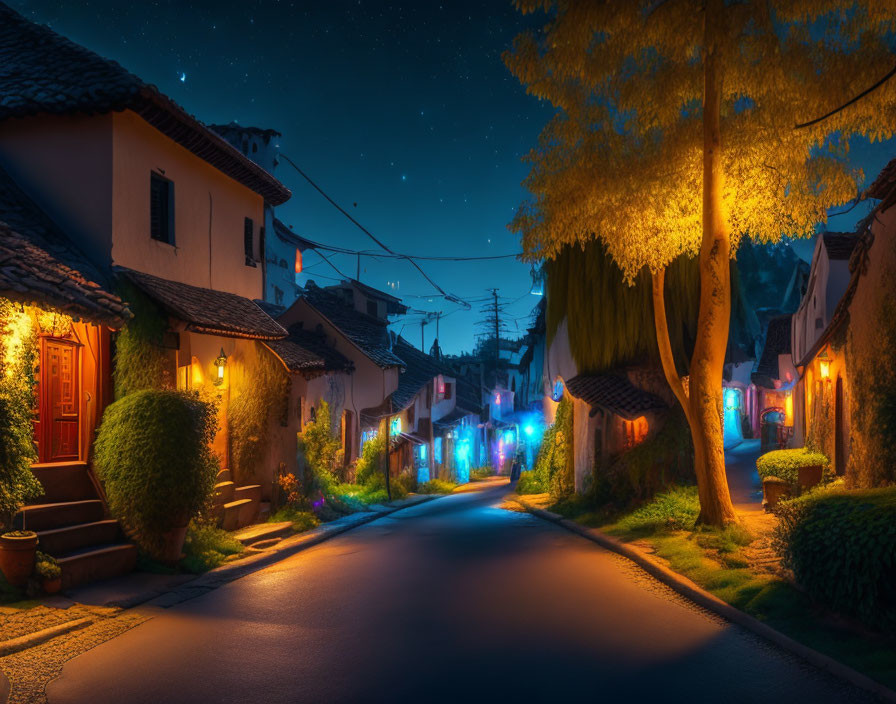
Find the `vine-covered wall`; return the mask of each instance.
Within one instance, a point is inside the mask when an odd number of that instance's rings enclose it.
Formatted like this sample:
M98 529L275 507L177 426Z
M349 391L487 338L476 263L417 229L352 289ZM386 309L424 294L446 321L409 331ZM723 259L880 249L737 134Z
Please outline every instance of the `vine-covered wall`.
M598 239L583 246L566 246L554 260L547 262L546 312L547 344L550 345L563 319L567 320L570 349L579 372L598 373L622 366L646 363L658 363L658 357L649 271L642 271L631 286L625 283L622 273ZM670 339L680 373L687 374L687 362L692 351L699 304L699 275L696 260L680 257L667 268L665 279L665 297ZM732 260L732 319L731 332L734 342L752 351L753 338L758 332L758 325L740 290L740 279L736 263Z
M119 399L133 392L142 390L172 388L174 384L162 344L167 325L167 318L154 302L132 284L123 280L119 284L119 294L123 300L127 300L133 316L116 336L113 377L115 398Z
M30 471L31 464L37 459L33 442L32 412L35 404L34 393L38 351L37 339L32 319L21 306L0 297L0 527L11 524L12 517L24 502L41 494L41 487Z

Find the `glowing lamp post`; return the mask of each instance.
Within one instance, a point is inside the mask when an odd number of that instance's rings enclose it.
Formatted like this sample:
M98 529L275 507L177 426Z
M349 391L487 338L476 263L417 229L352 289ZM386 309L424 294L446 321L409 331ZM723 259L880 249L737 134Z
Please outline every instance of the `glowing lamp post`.
M214 385L221 386L224 380L224 373L227 362L227 357L222 347L219 356L215 359L214 363L216 367L216 374L214 382Z

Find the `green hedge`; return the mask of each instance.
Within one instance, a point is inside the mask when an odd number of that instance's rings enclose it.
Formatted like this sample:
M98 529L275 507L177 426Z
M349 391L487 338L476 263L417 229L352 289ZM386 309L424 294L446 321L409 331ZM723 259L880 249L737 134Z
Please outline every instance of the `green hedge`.
M806 447L793 449L775 450L760 456L756 461L757 471L761 479L769 477L775 477L787 481L796 486L798 478L798 472L801 467L805 467L821 465L826 478L830 479L830 461L823 453L810 451Z
M105 411L95 445L95 466L99 477L104 483L111 512L125 524L144 551L154 557L164 544L163 534L196 515L207 506L213 491L219 465L210 448L217 429L215 405L200 400L197 395L173 391L142 390L134 392L111 404Z
M814 490L799 498L782 502L775 509L780 521L775 531L774 543L786 567L792 570L797 581L813 599L831 609L860 618L877 628L896 633L896 487L848 491L840 485Z

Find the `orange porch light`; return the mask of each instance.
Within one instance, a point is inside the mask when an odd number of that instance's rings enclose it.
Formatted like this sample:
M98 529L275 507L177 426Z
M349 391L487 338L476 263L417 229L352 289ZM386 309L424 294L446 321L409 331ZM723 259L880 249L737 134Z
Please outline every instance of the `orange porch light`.
M820 375L822 379L830 379L830 362L827 360L820 360L819 367L820 371Z
M295 264L295 273L298 274L302 273L303 269L303 259L302 252L298 249L296 249Z

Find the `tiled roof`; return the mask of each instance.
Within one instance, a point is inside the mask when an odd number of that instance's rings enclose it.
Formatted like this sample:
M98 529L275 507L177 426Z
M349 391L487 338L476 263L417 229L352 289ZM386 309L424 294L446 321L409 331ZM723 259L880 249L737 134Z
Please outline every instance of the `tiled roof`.
M760 360L752 376L753 381L759 386L771 388L774 380L780 379L779 355L791 354L791 325L792 315L774 317L768 321L765 342Z
M848 260L850 257L859 239L858 235L851 233L842 233L826 232L822 234L823 242L830 260Z
M321 314L361 350L365 355L381 368L404 367L404 362L390 350L389 334L386 322L359 312L331 293L314 285L310 281L300 297Z
M262 310L254 301L232 293L213 290L172 281L117 266L115 270L123 274L164 308L168 314L186 323L188 330L205 334L262 340L278 340L287 337L287 331Z
M18 187L7 173L0 168L0 295L20 303L48 306L75 317L119 327L130 315L125 304L111 290L108 280L76 247L37 205Z
M461 408L455 408L447 415L434 422L435 427L441 430L445 430L452 427L469 415L476 415Z
M405 338L399 337L394 346L393 350L403 361L405 365L405 371L400 374L398 386L391 396L392 400L393 413L401 411L410 406L418 392L439 375L451 376L452 372L433 357L415 348Z
M289 329L287 338L266 343L280 358L291 372L298 372L306 376L313 376L328 372L350 372L355 368L352 362L327 343L325 336L321 333L305 330L297 324Z
M479 386L455 375L457 386L457 392L456 405L461 408L472 414L478 414L482 411L481 392Z
M94 114L131 109L167 136L224 173L261 195L274 206L287 201L291 194L283 185L153 86L126 70L116 62L102 57L58 34L49 28L29 21L0 2L0 120L46 113L55 114Z
M893 159L885 166L875 180L864 193L864 197L869 197L877 199L883 199L887 197L893 189L896 184L896 159Z
M600 408L629 420L634 420L649 411L667 408L666 404L660 397L636 387L624 376L612 374L596 374L594 375L578 375L567 381L566 386L571 395L586 402L591 406Z

